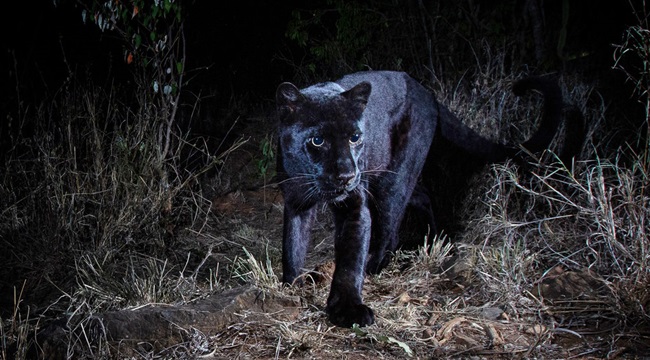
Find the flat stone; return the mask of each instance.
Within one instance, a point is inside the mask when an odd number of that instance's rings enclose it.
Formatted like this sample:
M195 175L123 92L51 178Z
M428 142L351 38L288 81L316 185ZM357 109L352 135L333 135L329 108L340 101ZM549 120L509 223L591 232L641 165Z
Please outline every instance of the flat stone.
M274 319L289 319L296 318L300 310L300 298L282 296L248 285L222 292L191 303L174 306L158 305L103 313L90 318L80 316L67 321L63 319L54 322L38 335L39 357L44 358L55 359L69 352L68 346L70 337L85 339L82 346L97 347L103 339L113 347L125 351L132 347L147 351L157 351L172 345L183 342L190 330L194 329L208 335L217 333L238 320L237 314L244 311L248 314L247 321L254 317L257 322L270 318L264 314L273 314ZM73 325L73 330L68 329Z

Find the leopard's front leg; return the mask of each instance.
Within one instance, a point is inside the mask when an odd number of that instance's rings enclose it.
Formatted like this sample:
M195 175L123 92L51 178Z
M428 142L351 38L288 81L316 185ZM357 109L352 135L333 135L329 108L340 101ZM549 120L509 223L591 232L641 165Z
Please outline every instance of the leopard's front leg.
M363 303L362 290L365 274L364 270L370 241L371 227L371 216L367 204L367 199L365 193L359 192L353 194L341 203L336 203L331 206L334 216L336 230L335 247L335 270L327 303L326 310L332 323L339 326L350 327L355 323L362 327L374 323L374 312Z

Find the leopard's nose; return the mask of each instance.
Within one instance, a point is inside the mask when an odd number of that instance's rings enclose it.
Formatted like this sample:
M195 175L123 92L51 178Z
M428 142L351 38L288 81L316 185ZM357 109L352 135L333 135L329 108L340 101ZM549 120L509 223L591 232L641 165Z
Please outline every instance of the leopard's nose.
M341 173L337 176L336 180L337 180L340 186L347 187L353 184L355 177L355 173L353 172L347 172L345 173Z

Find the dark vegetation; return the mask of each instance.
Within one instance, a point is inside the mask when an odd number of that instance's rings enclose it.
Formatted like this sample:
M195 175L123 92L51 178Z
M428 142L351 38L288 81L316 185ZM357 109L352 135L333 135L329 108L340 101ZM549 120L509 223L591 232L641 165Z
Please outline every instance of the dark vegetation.
M362 1L271 2L87 1L60 0L22 8L9 16L22 16L3 54L0 149L0 359L29 358L42 353L37 334L63 318L68 332L67 357L189 358L210 353L216 357L402 357L406 352L422 358L451 356L592 357L641 356L650 351L650 262L648 173L649 37L645 1L598 3L587 1L377 1L371 6ZM573 161L559 162L556 156L575 139L558 139L551 152L539 154L524 165L509 163L485 166L443 143L438 149L440 160L432 170L440 235L427 237L405 226L404 237L420 247L400 254L387 273L369 279L367 300L382 316L370 330L332 329L315 308L324 304L326 287L281 289L279 284L281 205L273 179L273 101L275 86L285 80L305 85L365 69L404 70L423 83L467 123L493 139L519 141L533 131L531 121L541 117L538 97L514 98L510 84L527 75L552 74L560 79L569 119L584 121L586 135ZM189 335L183 351L140 347L134 353L82 339L78 334L96 314L154 304L188 304L248 282L273 293L299 296L305 309L291 322L235 322L218 334ZM315 234L315 266L329 256L326 231ZM477 309L500 309L499 317L483 319Z

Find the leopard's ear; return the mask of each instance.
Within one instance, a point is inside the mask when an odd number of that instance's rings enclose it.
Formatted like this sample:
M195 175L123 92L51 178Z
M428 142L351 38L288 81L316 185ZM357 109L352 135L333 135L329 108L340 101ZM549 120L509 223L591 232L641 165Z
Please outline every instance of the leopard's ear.
M287 111L291 113L295 112L300 105L306 101L304 96L296 86L288 82L286 82L279 85L276 92L276 103L281 113Z
M368 101L372 88L370 83L365 81L356 85L350 89L342 93L341 95L352 101L353 101L360 105L364 109Z

